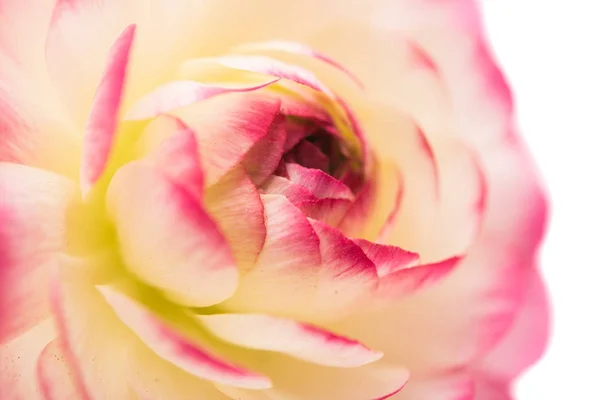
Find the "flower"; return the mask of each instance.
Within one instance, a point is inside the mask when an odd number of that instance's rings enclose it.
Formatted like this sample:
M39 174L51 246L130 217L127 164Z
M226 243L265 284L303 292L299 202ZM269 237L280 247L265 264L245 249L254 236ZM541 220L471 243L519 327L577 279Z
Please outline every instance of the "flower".
M536 264L536 249L544 228L545 199L529 156L513 126L511 94L486 45L473 1L402 0L302 2L264 1L8 0L0 5L0 134L0 280L2 399L309 399L313 400L418 399L510 399L510 382L542 353L547 329L546 299Z

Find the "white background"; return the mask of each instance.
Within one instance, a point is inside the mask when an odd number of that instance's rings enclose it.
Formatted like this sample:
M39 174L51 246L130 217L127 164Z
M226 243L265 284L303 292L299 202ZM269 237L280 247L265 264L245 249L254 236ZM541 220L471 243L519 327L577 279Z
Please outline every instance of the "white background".
M519 123L541 170L551 194L551 212L550 227L541 255L543 270L552 298L554 319L550 345L546 356L517 383L516 394L517 400L600 400L600 116L600 3L596 0L482 0L483 10L492 47L512 86L516 96Z

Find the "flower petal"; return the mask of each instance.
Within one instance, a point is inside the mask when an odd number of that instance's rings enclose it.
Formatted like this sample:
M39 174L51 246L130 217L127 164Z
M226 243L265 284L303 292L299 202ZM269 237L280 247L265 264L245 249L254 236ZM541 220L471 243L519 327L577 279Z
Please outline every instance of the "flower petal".
M455 135L465 139L469 143L490 143L497 139L506 138L512 135L508 128L513 122L511 117L513 105L510 89L485 43L485 36L476 2L451 1L440 5L429 2L417 3L412 7L400 12L393 3L385 4L373 14L375 21L387 35L397 33L404 35L414 50L415 46L433 62L439 75L445 78L443 83L452 103L458 108L452 109L456 128ZM419 119L426 119L425 103L418 99L412 108ZM428 119L434 119L435 115L430 115Z
M266 194L277 194L285 196L293 205L298 205L306 201L312 201L317 200L316 196L308 189L301 185L292 182L288 179L280 176L271 176L261 187L261 191Z
M95 287L95 280L90 271L110 268L110 264L104 264L105 260L91 259L73 259L59 268L52 284L52 301L55 320L65 355L72 367L76 378L82 385L89 399L94 400L133 398L134 394L126 378L131 371L140 368L131 357L132 351L140 342L115 316ZM115 363L115 349L119 349L120 361Z
M365 255L361 248L348 239L339 231L320 221L310 220L311 225L319 237L322 257L322 264L319 273L318 289L316 302L319 312L327 315L339 317L372 295L377 288L378 282L376 268L372 261Z
M255 93L247 94L239 93L219 97L178 110L174 113L191 129L196 133L203 166L205 171L207 185L213 184L229 170L241 162L252 147L268 134L279 112L279 100L274 98Z
M238 289L233 296L224 303L225 309L248 312L264 312L302 318L314 316L313 308L321 256L318 237L305 216L282 195L262 195L267 233L265 243L253 269L244 275Z
M491 148L481 160L487 184L487 207L480 231L461 263L445 278L427 290L421 290L368 315L357 316L334 328L360 340L370 346L384 351L387 360L404 364L415 374L433 370L463 368L485 354L503 337L519 307L531 270L537 244L543 231L546 209L544 197L528 158L512 142ZM462 313L452 313L440 319L440 310L460 309ZM367 328L385 321L386 329L373 330ZM394 333L400 331L402 340Z
M140 400L161 400L165 399L192 400L204 399L211 400L231 400L217 390L210 381L198 378L175 365L163 359L143 344L133 351L132 357L136 362L137 368L131 371L128 377L132 387Z
M271 78L267 77L262 82L256 83L250 83L236 87L230 87L204 84L193 81L173 81L165 84L159 87L139 100L126 115L126 119L131 120L142 120L152 118L189 105L206 100L212 97L229 93L240 92L249 92L263 88L277 82L280 78Z
M0 162L8 162L19 163L53 171L71 177L77 177L80 161L80 139L57 102L51 90L45 82L40 82L31 71L26 70L24 65L18 63L2 53L2 44L0 43L0 99ZM3 8L0 25L4 28L19 20L30 16L28 12L21 16L14 16L14 21ZM6 34L2 37L9 39L16 36L14 29L11 34ZM44 8L38 4L30 14L36 15L37 7ZM27 7L28 0L22 6ZM41 61L34 64L39 67Z
M36 363L40 354L42 353L47 344L51 342L56 336L56 331L52 319L48 318L21 335L9 341L0 344L0 393L3 399L44 400L43 393L39 385L36 385Z
M360 237L372 241L378 242L382 232L390 220L394 220L402 200L403 188L403 179L397 167L389 162L378 162L374 166L370 175L366 177L361 189L356 194L356 198L351 207L340 223L339 227L348 237Z
M243 388L264 389L271 386L269 379L233 365L226 361L222 360L205 349L175 331L154 315L142 305L125 295L107 286L103 286L98 289L122 322L135 332L138 337L153 351L160 357L172 363L190 374L217 382Z
M208 61L215 61L227 67L247 71L261 73L288 80L305 86L328 95L332 95L331 91L319 81L317 77L309 71L298 66L293 65L268 57L262 56L240 55L231 55L229 56L223 56L213 59L203 59L191 60L186 63L189 66L195 63L205 63Z
M541 357L547 345L549 330L549 307L546 290L539 271L533 270L528 280L528 287L524 295L523 301L508 331L489 353L473 366L473 375L477 378L485 381L504 382L508 384L533 363Z
M108 160L117 126L120 106L124 88L126 71L135 33L135 25L130 25L116 40L109 53L107 66L102 79L97 89L86 126L83 141L83 150L80 177L81 192L85 195L91 187L100 177Z
M289 201L300 209L307 217L325 222L332 226L337 226L347 213L353 203L347 199L327 198L319 199L306 187L290 181L289 179L278 176L273 176L261 186L261 191L266 194L279 194L285 196Z
M283 155L286 138L285 118L279 114L274 120L267 134L254 145L246 155L242 163L255 185L259 186L272 175L277 168Z
M335 199L354 200L354 195L349 188L339 181L328 174L318 169L306 168L298 164L292 163L287 163L286 168L291 181L295 183L303 186L309 190L319 199L328 198Z
M197 318L214 334L220 338L236 345L253 349L281 352L302 360L326 366L350 368L360 366L380 359L384 354L369 349L360 343L317 327L292 320L274 317L263 314L216 314L200 316Z
M437 155L433 153L433 148L425 132L410 118L395 110L393 114L385 112L383 108L378 108L377 114L372 117L378 119L379 123L394 127L395 131L385 143L376 144L376 149L383 159L394 160L397 166L395 170L389 171L399 181L401 175L402 192L401 205L395 220L395 226L390 228L394 233L390 232L400 246L409 250L417 252L423 256L424 249L419 247L420 238L426 237L434 228L434 221L440 203L439 170ZM393 191L390 198L394 203L398 193ZM387 210L393 210L393 206Z
M432 376L421 378L413 375L404 388L397 394L389 398L389 400L411 400L415 399L440 400L474 400L475 387L473 381L468 374L461 372L447 372Z
M297 206L304 212L306 216L315 220L321 221L333 227L338 227L338 226L353 204L350 200L330 198L325 198L321 199L317 199L300 202Z
M109 266L94 260L86 260L84 264L74 259L74 264L62 269L55 282L53 299L61 338L65 340L65 355L71 363L73 370L84 384L91 399L127 399L140 398L152 400L159 398L171 398L184 399L197 398L198 394L211 398L221 399L209 383L185 372L157 355L119 319L95 285L97 281L89 272L94 269L102 270ZM114 362L115 349L119 349L119 353L122 357L118 363Z
M0 343L9 340L30 329L49 315L48 288L52 271L58 263L58 256L65 243L65 222L67 208L75 196L76 188L74 183L61 176L45 171L21 165L0 162L0 262Z
M238 272L227 243L200 203L185 190L152 167L141 162L135 162L122 167L114 176L107 193L107 207L116 227L123 257L127 267L141 279L163 290L178 301L190 306L209 306L228 298L237 288Z
M37 378L45 400L69 400L86 399L88 398L76 375L70 365L59 339L53 339L44 349L39 356L37 363Z
M328 172L330 162L329 157L324 154L319 147L306 140L302 140L293 150L291 154L293 157L293 162L308 168L320 170L324 172Z
M354 201L340 221L338 228L348 237L360 237L371 238L366 230L370 224L376 225L378 220L382 219L381 215L378 219L377 214L381 213L380 209L374 206L376 201L384 201L385 197L383 193L379 193L379 183L373 178L366 180L360 190L356 193Z
M266 194L279 194L284 196L304 213L306 217L321 221L335 227L341 222L353 205L351 201L343 199L335 199L327 198L319 199L309 190L303 186L292 182L289 179L278 176L273 176L261 187L261 191Z
M285 152L291 150L300 140L316 130L319 127L316 125L328 125L332 123L330 115L324 110L322 106L298 98L293 96L280 96L281 102L281 113L291 118L286 118L286 129L288 137L286 141Z
M273 40L266 42L248 43L234 48L234 51L239 52L253 52L276 51L311 57L321 61L344 73L360 87L363 88L363 85L356 75L352 74L349 70L329 57L302 43L282 40Z
M32 73L31 69L34 69L39 61L39 56L43 54L44 44L48 23L51 17L53 7L54 7L53 1L48 1L26 0L22 1L16 0L4 0L2 4L2 14L0 26L0 57L4 56L14 61L29 73ZM4 68L4 59L2 65Z
M180 39L194 34L198 22L186 17L200 11L203 7L193 0L182 0L175 3L163 0L60 0L51 2L55 8L47 33L45 55L48 72L51 82L56 85L63 104L67 107L70 114L81 127L89 111L96 87L102 76L102 67L115 37L129 25L134 23L137 27L136 43L132 54L128 77L127 92L123 100L124 109L128 109L132 99L137 99L168 79L171 73L180 62L195 53L189 41ZM161 20L161 29L156 29L156 20ZM88 54L83 59L80 54Z
M475 382L475 396L472 400L513 400L516 398L511 394L511 389L509 384L502 382L491 382L480 379Z
M444 258L451 254L463 253L467 251L479 233L486 212L487 184L480 158L472 149L463 144L455 143L450 139L436 141L436 160L439 167L439 202L436 208L429 211L428 222L425 218L417 229L405 229L406 217L409 210L405 208L404 199L398 216L392 224L388 225L385 235L388 239L393 237L405 246L410 246L411 250L419 252L423 258L429 261ZM426 211L422 205L420 210L412 208L415 213ZM405 207L411 207L410 203Z
M376 238L377 242L386 242L390 233L396 225L396 220L400 211L404 192L404 188L403 184L399 184L397 188L395 197L393 207L386 217L385 221L380 230Z
M470 248L480 231L486 214L488 187L480 158L487 157L483 155L477 155L473 149L466 146L452 143L443 144L439 143L437 147L440 183L440 204L439 213L434 223L435 227L429 234L426 256L430 259L444 257L450 254L464 253ZM393 230L389 233L393 235Z
M266 234L263 205L259 193L248 175L242 166L236 166L215 184L207 189L204 197L206 210L214 219L230 246L240 271L246 271L254 266L256 260L264 245Z
M199 157L199 153L198 146L194 132L183 126L181 130L169 137L159 144L155 152L150 155L150 159L165 176L191 193L201 202L204 194L204 176Z
M365 254L376 266L378 276L382 277L395 272L399 270L413 266L419 259L419 254L404 250L397 246L383 245L374 243L361 239L354 239L353 242L359 246Z
M288 398L323 400L337 399L352 400L379 399L391 393L398 392L407 382L409 373L407 369L380 361L353 368L336 368L321 366L276 354L271 355L269 363L261 363L259 358L255 362L255 368L260 368L273 379L274 387L264 391L268 399L290 399ZM217 388L235 399L263 400L263 397L254 397L254 393L247 390L236 390L223 385L218 385Z
M378 295L387 298L392 298L396 299L402 296L406 296L412 294L416 291L425 289L446 277L462 261L462 257L453 257L439 262L396 270L381 278L378 290Z

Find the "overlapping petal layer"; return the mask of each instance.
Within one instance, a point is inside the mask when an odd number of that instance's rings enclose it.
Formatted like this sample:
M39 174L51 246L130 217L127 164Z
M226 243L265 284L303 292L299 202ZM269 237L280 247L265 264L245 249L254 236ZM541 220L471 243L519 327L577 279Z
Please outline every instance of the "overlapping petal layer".
M214 222L199 203L183 188L168 179L150 166L137 162L121 168L112 180L107 196L108 207L115 224L123 259L128 269L144 281L168 292L171 297L184 304L192 306L209 306L224 300L234 292L237 286L238 272L230 248Z

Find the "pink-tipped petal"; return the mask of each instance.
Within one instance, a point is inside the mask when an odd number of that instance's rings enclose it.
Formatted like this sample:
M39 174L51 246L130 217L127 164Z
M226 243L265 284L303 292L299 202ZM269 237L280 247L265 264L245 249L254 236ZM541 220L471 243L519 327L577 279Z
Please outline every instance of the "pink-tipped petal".
M259 141L268 135L279 112L280 103L278 99L254 93L238 93L219 97L182 109L177 112L178 117L191 129L196 133L207 185L213 184L232 168L242 162L244 158Z
M233 50L243 52L276 51L311 57L321 61L344 73L362 89L364 86L358 77L351 72L346 68L331 58L302 43L282 40L272 40L274 41L251 43L245 44L237 47Z
M338 227L343 219L347 214L349 210L353 205L352 201L346 199L325 198L321 199L314 199L298 203L297 206L304 212L306 216L315 220L321 221L333 227Z
M233 55L229 56L221 56L215 60L228 67L243 70L262 73L288 80L306 86L319 92L325 93L326 95L333 96L332 92L311 72L299 66L288 64L272 58L263 56L240 55L238 56Z
M255 145L265 138L279 135L276 131L272 133L271 129L276 129L279 109L279 99L265 96L261 94L246 95L238 93L212 99L177 111L175 115L161 116L150 122L144 131L139 142L139 148L142 153L150 153L159 147L163 142L176 133L182 130L192 131L196 137L197 147L204 173L205 186L213 185L230 170L242 162Z
M204 198L206 210L214 219L230 246L238 267L242 272L252 268L264 245L266 234L263 205L259 193L254 184L242 166L237 166L231 170L214 185L207 189Z
M463 257L452 257L439 262L402 269L391 272L381 278L378 289L378 296L385 298L398 298L412 294L416 291L425 289L445 278L462 261Z
M70 400L89 399L76 373L73 369L63 347L59 339L55 339L44 348L39 356L37 362L37 380L43 394L44 400Z
M142 341L138 335L119 318L98 289L88 271L93 269L104 270L111 265L87 263L70 265L62 269L55 282L53 297L57 323L61 336L65 340L64 352L72 367L73 371L85 386L89 399L97 400L114 399L146 399L150 400L167 399L191 400L199 398L223 400L209 382L188 373L160 357ZM119 359L115 363L115 349L118 349Z
M97 86L105 72L103 68L116 38L131 24L137 22L132 18L130 11L112 1L68 0L57 0L52 2L53 8L50 20L46 26L45 48L43 54L48 76L62 103L71 117L81 126L89 115L90 107L97 91ZM105 21L112 21L108 25ZM87 57L80 56L87 53Z
M265 194L277 194L285 196L291 203L298 206L304 202L309 201L316 201L317 199L315 195L308 189L301 185L293 183L289 179L279 176L271 176L261 187L261 192Z
M130 25L116 40L109 54L106 69L96 92L84 133L82 160L80 175L80 182L82 193L85 194L101 176L109 158L113 143L113 139L117 129L121 100L124 90L127 67L136 29L135 25Z
M354 200L354 195L347 186L323 171L317 169L307 168L295 163L288 163L286 167L291 181L295 183L303 186L312 192L318 199L328 198L333 199Z
M311 225L319 237L321 252L323 259L319 273L319 281L317 299L319 311L325 313L339 317L374 294L378 284L377 272L374 264L359 247L337 230L320 221L311 220Z
M540 272L533 270L528 279L527 289L519 309L508 331L487 355L477 362L472 368L472 375L478 380L498 382L502 382L507 385L521 373L541 357L547 345L550 327L549 305L546 290Z
M266 389L272 385L268 378L246 370L221 359L198 344L176 332L139 303L127 296L107 286L97 288L121 321L128 327L154 352L160 357L172 363L190 374L219 383L245 388L258 389Z
M264 206L267 234L263 248L253 268L243 277L235 294L223 304L227 309L254 312L269 312L283 315L309 318L314 315L313 306L321 257L319 246L319 238L302 212L281 195L261 195Z
M300 209L307 217L325 222L332 226L337 226L343 219L347 215L348 211L353 205L351 201L346 199L330 198L324 198L320 199L306 187L280 176L272 176L261 186L261 191L266 194L280 194L285 196L289 201ZM337 182L332 178L325 178L325 180L330 180ZM342 183L338 186L345 187Z
M272 124L267 134L252 147L245 157L242 163L246 169L256 186L260 186L263 182L269 178L277 168L283 155L286 138L285 121L285 117L281 115L277 115Z
M203 84L195 81L176 81L165 84L159 87L138 101L126 115L126 119L131 120L142 120L152 118L186 106L192 104L206 100L212 97L229 93L242 92L249 92L263 88L277 82L280 78L267 77L263 82L233 87Z
M381 277L405 268L413 266L419 259L419 254L404 250L396 246L376 244L362 239L353 239L354 243L358 245L369 259L376 265L378 277Z
M306 324L289 319L279 318L263 314L215 314L198 317L207 329L220 338L236 345L253 349L280 352L302 360L326 366L348 368L356 367L373 362L381 358L384 354L371 350L360 343L315 326Z
M387 359L404 363L417 375L433 370L465 368L484 356L506 333L519 309L532 267L532 258L544 226L546 207L544 197L528 158L513 143L496 145L481 158L487 189L486 213L478 235L461 262L452 272L434 285L392 302L382 310L355 318L337 329L385 352ZM440 318L440 310L461 309L462 313L448 313L446 318ZM383 321L387 329L374 330L366 328ZM409 325L411 330L404 330L400 342L395 332Z
M198 146L194 132L189 129L182 127L181 131L174 134L163 141L151 156L151 160L158 168L162 174L166 175L169 179L182 187L195 196L198 200L202 200L204 185L204 176L199 156Z
M151 166L140 162L135 162L122 167L115 175L107 191L107 206L115 224L124 261L129 270L143 280L165 291L173 298L187 305L196 306L209 306L224 300L236 290L238 271L228 245L215 224L197 200L188 192Z
M27 331L41 321L49 316L48 288L52 271L59 261L59 254L65 244L65 216L69 205L74 198L76 189L74 183L61 176L45 171L21 165L0 162L0 330L0 344Z

